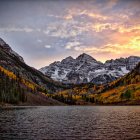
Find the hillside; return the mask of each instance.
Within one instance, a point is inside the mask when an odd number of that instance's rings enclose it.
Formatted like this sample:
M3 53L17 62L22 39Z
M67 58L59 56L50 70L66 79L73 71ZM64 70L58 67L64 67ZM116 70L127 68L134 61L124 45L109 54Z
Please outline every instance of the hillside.
M42 73L26 64L21 56L12 50L10 46L7 44L1 39L0 40L0 102L3 102L15 104L22 102L33 105L34 104L39 105L58 104L62 104L57 101L48 98L46 94L50 93L50 94L55 92L59 90L66 89L66 86L58 82L56 82L44 75Z
M44 75L40 72L34 68L31 67L26 64L21 56L16 53L12 50L8 44L6 44L1 38L0 49L0 66L1 66L17 75L24 78L25 79L27 79L40 86L47 90L49 93L59 90L57 89L61 89L65 88L65 85L62 84L51 79Z
M83 84L76 86L71 89L58 92L52 96L56 99L69 104L102 104L140 104L140 63L135 67L136 68L123 77L116 80L108 84L104 85L97 86L91 83L87 84Z
M44 93L40 91L44 89L42 89L37 85L28 80L26 80L15 75L14 73L7 70L0 66L0 105L5 105L5 103L17 105L64 105L64 104L60 102L50 98L48 98L48 96Z
M122 104L120 103L129 104L140 104L140 62L133 71L121 78L111 83L107 86L104 88L104 92L99 95L95 95L97 100L100 102L105 103L117 103Z

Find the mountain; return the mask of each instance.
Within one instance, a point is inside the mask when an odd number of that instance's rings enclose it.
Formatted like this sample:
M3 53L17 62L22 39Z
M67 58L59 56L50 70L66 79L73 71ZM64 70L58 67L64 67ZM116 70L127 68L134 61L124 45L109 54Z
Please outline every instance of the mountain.
M24 62L23 58L17 53L16 52L12 50L8 44L6 44L6 42L0 38L0 44L1 50L2 48L5 52L6 50L8 54L16 57L21 61Z
M32 82L17 76L12 72L7 70L4 68L0 66L0 107L4 105L4 106L9 104L18 105L26 105L30 106L37 105L64 105L64 104L58 101L48 97L46 93L47 92L42 91L40 87L34 83L32 83Z
M70 56L64 59L60 62L55 62L44 68L41 70L45 73L46 69L48 69L52 78L58 81L55 81L50 78L34 68L31 67L26 64L21 56L11 49L12 48L1 39L0 38L0 103L6 103L22 105L47 105L82 104L131 104L140 104L140 58L135 56L131 56L127 58L122 58L114 60L107 60L104 64L96 60L90 56L86 54L82 54L75 59ZM67 83L77 83L75 84L66 84L58 82L61 81ZM90 83L87 83L89 79Z
M95 104L102 104L129 105L133 105L140 104L140 62L133 70L124 76L112 82L105 85L95 85L92 83L88 83L76 85L70 89L64 90L53 94L53 98L65 103L70 104L82 105L87 104L91 105Z
M2 99L0 102L9 102L22 101L20 98L26 96L22 93L32 93L30 94L25 94L27 95L25 98L28 96L28 102L30 99L30 103L33 104L34 104L34 102L41 105L41 101L42 103L43 101L44 105L48 103L49 102L53 104L59 104L55 101L55 103L52 100L50 101L45 94L53 93L59 90L65 89L66 87L66 85L64 85L58 82L54 81L48 77L43 74L39 71L34 68L31 67L26 64L21 56L11 49L11 48L4 40L0 39L0 75L1 73L0 80L0 98Z
M104 86L104 88L102 89L100 94L96 95L95 96L96 100L100 102L100 103L107 104L113 104L111 103L120 104L140 104L140 62L132 71L121 78L120 78L113 82L108 84L109 85Z
M46 75L57 81L59 81L63 83L72 83L77 84L82 83L86 83L90 82L95 84L98 85L102 84L106 84L115 80L118 78L123 76L131 71L140 61L140 57L135 56L131 56L127 58L121 58L113 60L108 60L104 63L102 63L98 61L89 55L84 53L83 53L75 59L70 56L64 59L60 62L61 61L57 61L53 63L48 66L41 68L40 71Z
M65 87L64 85L58 82L54 81L50 78L46 76L39 71L34 68L27 65L24 61L22 57L13 51L9 45L7 44L1 39L0 48L0 66L1 66L10 71L20 76L33 82L38 85L43 87L49 91L52 92Z

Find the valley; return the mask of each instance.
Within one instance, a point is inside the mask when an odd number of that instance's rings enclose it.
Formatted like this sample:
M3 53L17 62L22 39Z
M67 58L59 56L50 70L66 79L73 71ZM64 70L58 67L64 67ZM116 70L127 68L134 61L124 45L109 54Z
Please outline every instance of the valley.
M127 58L122 58L114 60L109 60L104 64L96 60L90 56L86 54L82 54L75 59L69 57L65 59L60 62L56 62L47 67L40 69L40 71L34 68L27 65L22 57L11 49L11 47L4 41L0 38L0 102L1 104L26 105L108 105L112 104L117 105L135 105L140 104L140 57L136 56L131 56ZM87 79L93 79L89 81L84 80L83 76ZM89 74L93 73L94 78ZM69 81L71 82L68 82L68 77L70 78Z

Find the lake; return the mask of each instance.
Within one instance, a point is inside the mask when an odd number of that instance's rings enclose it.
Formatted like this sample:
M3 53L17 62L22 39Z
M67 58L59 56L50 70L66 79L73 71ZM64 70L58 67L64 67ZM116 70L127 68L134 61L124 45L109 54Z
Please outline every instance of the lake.
M140 106L45 106L41 107L19 107L10 109L6 109L0 110L0 140L21 140L19 139L28 140L45 140L54 139L59 140L63 139L70 140L90 139L97 140L95 139L102 140L124 140L136 139L140 140Z

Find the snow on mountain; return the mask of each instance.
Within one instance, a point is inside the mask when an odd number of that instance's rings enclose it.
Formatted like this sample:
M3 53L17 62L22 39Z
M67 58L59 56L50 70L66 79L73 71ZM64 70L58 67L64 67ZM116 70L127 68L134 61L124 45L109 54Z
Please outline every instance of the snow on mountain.
M97 84L105 84L114 80L118 78L123 76L132 70L140 61L140 57L135 56L131 56L127 58L121 58L113 60L114 59L108 60L104 63L104 64L90 56L90 55L84 53L80 55L75 59L70 56L64 59L60 62L58 61L53 63L48 66L41 68L40 71L42 72L53 79L57 81L60 81L66 83L84 83L91 82Z

